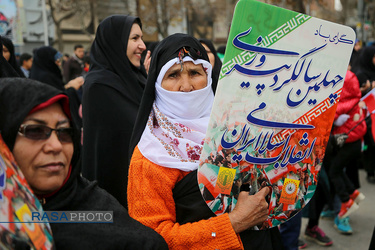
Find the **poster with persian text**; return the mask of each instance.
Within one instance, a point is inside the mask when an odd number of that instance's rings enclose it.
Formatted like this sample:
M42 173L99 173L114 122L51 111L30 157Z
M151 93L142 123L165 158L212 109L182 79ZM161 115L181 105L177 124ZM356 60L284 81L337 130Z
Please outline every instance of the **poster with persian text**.
M307 204L314 194L326 147L355 39L355 34L352 28L319 19L252 0L240 0L236 6L227 45L223 64L198 171L198 182L202 195L210 209L217 215L232 211L236 204L241 187L247 186L252 195L265 186L272 190L269 197L269 215L267 221L254 229L264 229L277 226L292 217Z

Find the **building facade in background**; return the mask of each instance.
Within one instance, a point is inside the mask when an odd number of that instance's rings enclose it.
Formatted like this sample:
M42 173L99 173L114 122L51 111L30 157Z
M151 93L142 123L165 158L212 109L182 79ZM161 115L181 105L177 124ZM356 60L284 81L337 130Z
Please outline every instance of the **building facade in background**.
M74 45L82 44L88 51L95 36L95 32L98 25L107 16L115 14L128 14L141 17L145 43L160 40L169 35L178 32L190 34L198 38L211 39L217 46L226 44L236 0L0 0L0 33L11 32L16 46L16 53L32 52L33 48L39 47L45 43L45 29L47 29L48 37L48 43L63 53L72 53ZM323 19L353 27L356 31L359 39L366 41L375 41L374 29L375 21L375 0L258 0L266 3L289 9ZM45 3L47 26L43 22L43 3Z

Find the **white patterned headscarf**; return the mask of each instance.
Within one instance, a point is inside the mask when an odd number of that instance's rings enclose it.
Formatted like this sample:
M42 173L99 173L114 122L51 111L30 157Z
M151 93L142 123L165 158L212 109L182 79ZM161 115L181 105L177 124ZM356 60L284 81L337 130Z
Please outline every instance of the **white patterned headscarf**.
M175 58L167 62L160 71L155 85L156 91L156 98L145 129L138 144L138 148L145 157L152 162L161 166L178 169L185 171L192 171L198 168L200 154L202 150L214 97L211 85L212 81L211 77L212 67L209 62L201 59L193 60L190 56L183 57L183 62L190 61L197 65L201 63L207 74L207 86L202 89L189 92L167 91L160 86L166 72L175 64L180 63L179 59Z

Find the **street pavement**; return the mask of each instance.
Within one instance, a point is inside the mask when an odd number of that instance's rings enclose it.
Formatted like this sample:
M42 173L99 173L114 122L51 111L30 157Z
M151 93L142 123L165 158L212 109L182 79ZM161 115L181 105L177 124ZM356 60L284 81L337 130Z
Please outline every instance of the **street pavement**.
M303 236L308 220L307 218L303 218L300 236L307 244L306 250L324 249L335 250L368 250L375 224L375 184L368 183L366 179L366 173L363 169L359 169L361 187L359 190L367 197L359 205L359 209L350 215L350 224L353 230L353 235L344 235L340 233L333 227L334 223L333 220L321 219L319 221L319 226L333 241L333 245L329 247L319 245L313 241L306 240Z

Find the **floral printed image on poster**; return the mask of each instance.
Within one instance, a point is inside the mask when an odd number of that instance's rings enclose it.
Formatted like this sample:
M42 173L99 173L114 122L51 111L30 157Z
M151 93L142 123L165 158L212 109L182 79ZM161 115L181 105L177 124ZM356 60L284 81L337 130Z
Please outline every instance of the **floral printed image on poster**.
M355 39L355 33L351 28L252 0L240 0L236 6L218 86L198 170L198 182L202 195L210 209L217 215L232 211L236 204L241 187L247 186L252 194L264 187L272 189L269 197L269 215L264 224L256 229L263 229L277 226L292 217L307 204L314 194L326 147Z

